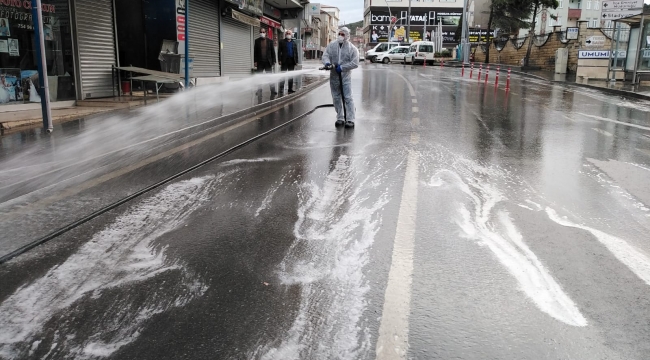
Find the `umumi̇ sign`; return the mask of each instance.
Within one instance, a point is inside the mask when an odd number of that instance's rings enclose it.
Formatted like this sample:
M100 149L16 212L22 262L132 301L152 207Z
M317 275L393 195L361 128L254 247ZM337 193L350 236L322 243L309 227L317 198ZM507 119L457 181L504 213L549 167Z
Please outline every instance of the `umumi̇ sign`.
M609 59L610 57L610 51L596 51L582 50L584 51L579 51L578 56L579 59Z

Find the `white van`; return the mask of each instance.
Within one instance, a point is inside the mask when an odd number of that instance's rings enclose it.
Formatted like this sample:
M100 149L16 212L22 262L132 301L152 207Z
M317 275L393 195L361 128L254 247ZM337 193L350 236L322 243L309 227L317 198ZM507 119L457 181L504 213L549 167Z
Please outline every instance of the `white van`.
M400 45L398 42L387 42L385 43L380 43L377 45L372 49L366 52L365 57L367 59L374 63L376 60L378 55L386 52Z
M435 44L433 42L425 41L418 41L412 43L410 47L409 52L405 57L405 63L409 64L422 64L425 60L428 63L433 63L434 59L435 48Z

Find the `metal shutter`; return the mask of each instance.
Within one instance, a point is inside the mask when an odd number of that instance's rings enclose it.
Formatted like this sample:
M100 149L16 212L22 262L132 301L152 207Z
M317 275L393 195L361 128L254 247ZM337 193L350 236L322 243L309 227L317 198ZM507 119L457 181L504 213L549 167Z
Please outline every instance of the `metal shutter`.
M114 96L112 66L116 64L115 51L116 47L115 38L112 0L75 0L75 17L81 85L81 99Z
M222 59L223 76L244 75L250 75L253 63L251 26L239 22L233 19L222 18L222 40L223 44Z
M216 0L191 0L190 5L189 28L189 34L190 56L194 58L193 67L193 77L211 77L220 76L220 55L219 20L220 16Z

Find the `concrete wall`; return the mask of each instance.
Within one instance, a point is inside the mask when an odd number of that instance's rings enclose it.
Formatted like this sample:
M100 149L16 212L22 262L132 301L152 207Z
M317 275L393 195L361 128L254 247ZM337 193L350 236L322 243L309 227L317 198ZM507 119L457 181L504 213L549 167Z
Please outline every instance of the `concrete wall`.
M587 22L579 22L580 33L579 40L572 40L565 44L560 41L558 36L559 32L555 32L550 34L547 42L541 46L537 46L533 44L530 61L530 65L540 67L544 70L555 71L555 53L558 48L569 48L569 53L568 68L570 72L576 73L578 64L578 50L611 50L611 40L599 29L593 29L587 28ZM510 39L500 52L495 45L491 43L489 63L495 63L516 66L521 65L521 60L525 58L528 47L529 38L526 38L524 44L518 50ZM597 48L586 47L585 41L592 36L605 36L605 44ZM479 47L475 53L475 62L485 62L485 52ZM618 47L621 49L627 49L627 43L623 43Z

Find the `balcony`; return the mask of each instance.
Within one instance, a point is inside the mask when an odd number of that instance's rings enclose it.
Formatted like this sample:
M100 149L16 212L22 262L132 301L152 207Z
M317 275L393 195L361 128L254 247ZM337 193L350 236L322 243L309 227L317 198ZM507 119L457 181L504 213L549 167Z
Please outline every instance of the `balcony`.
M580 19L581 17L581 9L570 9L572 8L568 9L568 18L571 19Z

